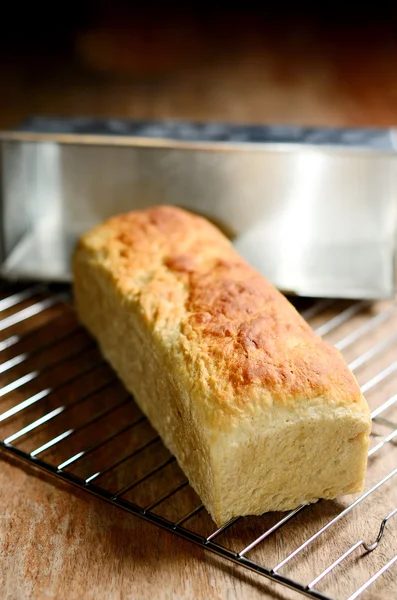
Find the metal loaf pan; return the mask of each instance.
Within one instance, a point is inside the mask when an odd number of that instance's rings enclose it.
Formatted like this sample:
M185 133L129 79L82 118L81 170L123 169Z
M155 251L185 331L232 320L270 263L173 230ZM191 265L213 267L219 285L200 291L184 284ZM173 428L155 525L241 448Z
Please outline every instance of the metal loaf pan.
M61 281L70 281L70 255L81 232L114 214L162 203L179 205L210 218L228 233L242 255L282 290L305 296L360 298L385 298L395 293L397 178L394 130L313 129L296 127L237 126L166 121L146 123L116 120L34 118L15 131L1 133L1 272L5 277Z

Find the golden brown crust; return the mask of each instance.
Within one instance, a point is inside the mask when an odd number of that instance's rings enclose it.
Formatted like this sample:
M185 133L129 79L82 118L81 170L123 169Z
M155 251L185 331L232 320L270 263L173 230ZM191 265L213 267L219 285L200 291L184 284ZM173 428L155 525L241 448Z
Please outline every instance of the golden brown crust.
M74 258L75 297L78 316L98 341L103 352L177 460L215 521L220 525L236 516L262 513L269 510L288 510L320 498L330 498L362 490L366 466L370 425L369 410L355 380L337 351L317 337L287 300L238 256L226 238L208 222L179 209L163 206L110 219L83 237Z
M271 401L286 405L323 398L338 406L355 407L366 415L368 411L356 381L337 351L319 338L284 297L236 253L226 238L206 220L172 206L161 206L112 218L83 237L79 247L94 250L112 274L113 280L123 294L138 295L146 319L153 329L175 326L181 334L173 340L184 356L188 372L198 374L207 390L213 390L212 400L224 413L241 414L259 404L269 403L269 395L261 393L271 389Z

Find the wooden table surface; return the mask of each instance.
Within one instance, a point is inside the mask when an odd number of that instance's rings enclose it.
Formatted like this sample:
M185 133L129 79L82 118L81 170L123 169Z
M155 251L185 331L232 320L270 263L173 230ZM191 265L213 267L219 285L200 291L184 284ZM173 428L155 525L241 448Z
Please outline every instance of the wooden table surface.
M365 32L360 32L355 43L347 36L322 43L318 36L291 35L263 52L253 51L250 45L233 61L222 58L178 73L171 77L136 79L125 74L116 78L89 74L83 69L67 68L55 77L53 66L50 76L33 72L28 77L23 67L2 63L2 84L7 93L0 96L0 125L6 128L31 113L67 115L80 114L125 116L137 118L173 117L241 122L271 122L338 125L389 125L397 122L396 40L388 35L375 35L375 44L367 45ZM114 600L132 598L215 598L233 600L244 598L296 598L300 597L221 560L197 547L64 484L2 456L0 469L0 597L9 600L56 598ZM377 496L371 515L365 510L338 531L344 549L363 535L373 539L380 521L397 503L396 484ZM312 519L264 550L270 564L327 517L333 516L339 504L327 503L314 510ZM362 576L382 565L396 552L396 537L390 534L371 564L366 558L357 568ZM395 567L365 598L397 597ZM327 552L311 556L322 569L338 554L333 536L327 538ZM376 473L386 474L396 464L395 448L390 445ZM252 521L250 535L259 531L263 524ZM382 399L396 391L390 387L382 390ZM308 560L300 565L300 576L309 569ZM334 583L343 597L343 578ZM241 542L248 537L243 530L236 536ZM364 371L359 378L363 383L370 374ZM380 397L373 393L371 399L375 406ZM389 350L385 360L393 360L393 351ZM91 51L89 37L85 47Z

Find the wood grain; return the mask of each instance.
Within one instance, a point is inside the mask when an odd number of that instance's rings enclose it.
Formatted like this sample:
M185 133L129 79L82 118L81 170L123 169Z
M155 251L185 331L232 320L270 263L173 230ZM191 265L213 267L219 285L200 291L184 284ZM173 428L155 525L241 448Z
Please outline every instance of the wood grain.
M276 122L321 125L390 125L397 121L396 85L397 45L391 31L370 33L364 29L353 38L348 32L337 37L320 32L309 35L302 30L269 36L262 44L247 37L230 58L225 53L165 77L97 75L86 68L83 46L79 65L53 65L49 58L45 65L16 64L1 60L0 127L11 126L29 114L116 116L148 119L165 117L243 122ZM0 597L9 600L59 598L112 600L136 598L215 598L231 600L243 598L297 598L301 597L223 561L195 546L3 456L0 465ZM282 571L306 583L358 539L374 540L382 518L397 505L397 483L393 479L322 538ZM123 391L94 348L87 348L83 363L97 367L72 385L67 385L28 413L33 419L59 405L73 403L76 397L108 384L106 390L88 400L82 412L75 407L41 432L20 441L25 450L62 431L70 420L79 423L110 403L122 400ZM272 567L340 510L351 498L312 506L252 552L252 558ZM397 519L387 526L384 543L368 557L357 552L318 588L343 599L397 552ZM52 318L59 318L14 348L2 353L1 360L55 341L71 328L75 318L70 310L57 307L2 334L2 338L36 327ZM82 368L82 357L78 356L42 375L39 381L0 400L1 412L40 388L66 382ZM55 361L77 351L89 340L78 329L68 338L0 377L0 386L44 361ZM239 550L274 523L278 515L268 515L260 519L244 519L218 541ZM121 436L112 446L90 456L90 461L76 465L76 472L85 475L101 464L109 452L118 455L155 434L148 425L135 437ZM159 444L135 467L128 463L105 478L103 483L116 488L151 464L166 457L166 451ZM396 445L389 444L370 460L367 487L397 466ZM395 317L347 349L345 355L349 362L397 329ZM378 599L397 597L396 565L362 597ZM396 357L394 343L356 374L363 384ZM94 427L71 439L68 448L61 445L47 457L59 462L98 434ZM376 304L327 336L335 343L355 327L360 326L385 306ZM397 377L393 374L366 394L373 408L396 392ZM144 502L181 476L175 467L149 489L136 489L130 498ZM159 513L174 519L198 499L186 489L176 503L166 503L159 508ZM200 532L209 533L214 526L203 512L188 525ZM119 408L118 424L139 415L133 404ZM338 306L312 319L313 326L319 325L334 314ZM15 421L2 423L0 435L10 434L18 427ZM93 55L92 38L87 37L85 49ZM105 423L104 430L111 433L114 421ZM391 431L377 424L375 434ZM387 413L388 418L397 419L396 409ZM13 314L16 307L0 315Z
M31 467L27 467L6 455L0 464L0 597L14 600L50 598L150 598L294 598L299 596L207 553L194 545L165 532ZM1 375L0 384L5 385L33 369L40 369L40 375L0 400L2 412L48 386L55 391L16 417L0 423L0 434L3 438L59 406L69 407L67 411L13 443L28 452L69 428L80 428L79 432L45 452L45 460L55 465L139 418L139 410L116 379L85 332L78 327L72 308L61 304L3 332L1 339L26 333L18 343L2 352L2 362L24 351L28 356L25 361ZM306 584L359 539L374 541L382 519L397 505L396 479L392 479L340 521L283 569L283 573ZM251 552L248 557L269 568L273 567L355 499L350 497L331 502L322 502L309 507ZM375 552L365 557L359 550L318 586L320 590L337 598L345 598L397 553L396 520L387 525L384 541ZM85 477L135 450L157 436L148 423L141 422L69 467L75 474ZM143 475L170 457L167 451L158 440L136 458L128 460L98 479L98 484L114 492ZM175 463L171 464L124 496L144 507L174 488L185 477ZM280 519L284 515L271 513L260 518L254 517L241 520L219 537L218 542L238 552ZM392 313L375 331L363 336L345 350L346 359L350 362L390 335L397 328L397 314ZM171 520L179 519L200 503L191 488L186 487L153 511ZM397 447L391 442L376 453L369 463L367 489L397 466ZM390 303L377 303L363 308L357 315L328 334L328 338L335 343L389 307ZM356 371L362 385L394 360L394 341ZM366 394L373 409L395 392L397 376L393 373ZM364 598L394 597L397 591L393 567L369 591ZM188 529L207 536L217 528L203 509L187 523ZM344 301L312 318L312 325L317 328L351 304ZM39 301L42 294L2 312L3 317L14 313L26 304ZM373 433L384 435L391 429L376 423ZM397 404L384 415L396 422ZM85 426L86 420L98 415L95 425ZM374 435L373 445L383 439ZM116 405L109 418L106 413Z

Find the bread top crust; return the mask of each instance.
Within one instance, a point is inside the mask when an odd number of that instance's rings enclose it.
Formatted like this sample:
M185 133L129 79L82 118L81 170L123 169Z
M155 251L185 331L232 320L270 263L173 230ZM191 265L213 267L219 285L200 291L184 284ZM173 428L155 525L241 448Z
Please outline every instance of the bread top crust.
M197 403L209 403L212 410L241 416L276 405L290 408L319 403L348 408L368 418L368 407L356 381L337 350L318 337L286 298L240 257L220 231L206 220L176 207L159 206L114 217L84 235L77 248L76 255L89 252L89 258L104 269L124 298L136 299L148 328L167 350L176 367L176 377L191 382L191 395Z

